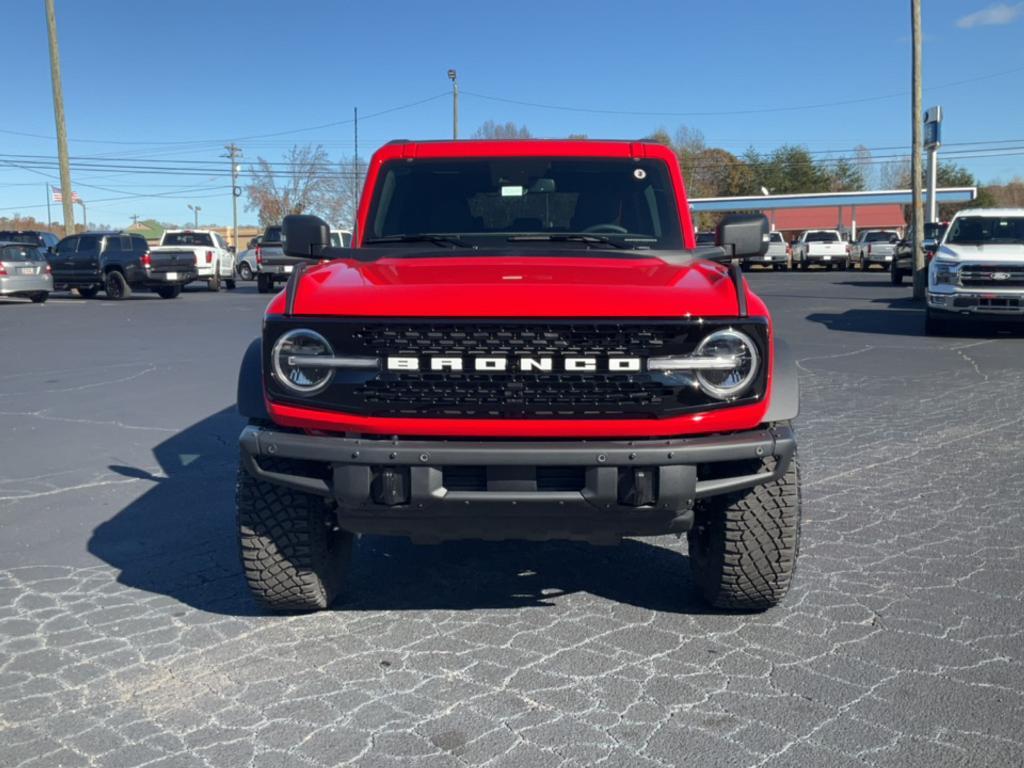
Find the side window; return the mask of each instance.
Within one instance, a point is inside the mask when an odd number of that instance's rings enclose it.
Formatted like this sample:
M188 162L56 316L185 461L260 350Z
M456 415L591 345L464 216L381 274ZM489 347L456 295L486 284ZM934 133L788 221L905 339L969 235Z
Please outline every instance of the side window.
M121 243L121 238L117 236L109 236L104 238L102 252L106 254L118 254L122 252Z
M122 252L130 252L133 250L131 237L122 235L119 239L120 241L120 248Z
M131 236L132 250L136 252L143 253L148 250L148 244L146 240L140 236L135 235Z
M62 240L58 243L57 250L58 253L66 254L75 252L78 246L79 238L77 237L70 237Z
M80 252L85 251L97 250L99 246L99 237L94 235L86 235L79 238L78 248L76 249Z

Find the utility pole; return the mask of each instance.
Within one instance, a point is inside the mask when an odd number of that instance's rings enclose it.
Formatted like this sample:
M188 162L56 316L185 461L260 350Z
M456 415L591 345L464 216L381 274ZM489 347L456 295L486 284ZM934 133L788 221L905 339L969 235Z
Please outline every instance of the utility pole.
M449 69L447 74L452 83L453 109L453 139L458 140L458 91L457 74L455 69Z
M241 190L238 184L238 174L241 167L236 163L236 159L241 155L241 149L232 142L224 147L228 154L221 156L229 159L231 166L232 192L233 218L233 245L237 254L238 250L238 231L237 204L238 198L241 194Z
M65 235L69 236L74 234L73 193L67 146L67 137L63 101L59 52L54 4L54 0L44 0L48 31L52 87L58 151Z
M922 126L922 64L921 11L920 0L911 0L911 13L913 49L912 58L912 186L913 209L912 222L914 236L912 245L913 251L913 295L916 300L924 300L927 286L927 268L923 245L923 233L924 215L922 197L922 151L923 147Z
M132 219L132 228L137 228L138 224L139 216L138 214L133 214L129 217Z
M352 227L354 235L358 218L358 213L361 194L361 188L359 172L359 151L358 128L358 107L354 107L354 154L353 167L354 171L353 188L353 192L354 202Z

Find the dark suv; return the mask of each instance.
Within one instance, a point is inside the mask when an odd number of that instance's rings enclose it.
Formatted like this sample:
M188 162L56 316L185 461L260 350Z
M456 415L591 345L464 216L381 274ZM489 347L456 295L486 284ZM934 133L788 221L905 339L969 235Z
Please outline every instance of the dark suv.
M35 245L48 252L52 252L59 240L58 236L48 231L30 230L0 230L0 241L11 243L22 243Z
M56 290L76 288L81 296L91 299L102 288L109 299L121 299L129 297L133 289L148 289L167 299L178 297L185 284L197 277L194 255L187 258L177 254L151 254L148 243L140 235L117 232L89 232L64 238L57 245L54 253L49 256Z

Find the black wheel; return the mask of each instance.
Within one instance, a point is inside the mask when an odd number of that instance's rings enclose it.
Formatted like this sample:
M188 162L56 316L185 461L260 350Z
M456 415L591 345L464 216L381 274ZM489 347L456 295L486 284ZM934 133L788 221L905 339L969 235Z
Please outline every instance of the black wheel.
M925 318L925 334L929 336L947 336L954 333L956 324L955 320L948 318L937 316L930 311L926 309Z
M94 298L98 294L99 288L95 286L91 286L87 287L81 287L77 288L78 293L80 297L88 299Z
M862 271L867 272L869 269L869 265L863 257L860 260L860 267Z
M208 289L212 292L219 292L221 289L221 280L219 272L219 263L214 268L214 274L208 281Z
M49 292L38 292L31 295L30 298L33 303L41 304L46 302L49 296Z
M890 270L890 280L891 284L896 285L901 285L903 278L902 272L898 269L894 263Z
M787 592L792 581L798 553L801 516L801 497L798 459L795 454L783 477L776 481L746 490L698 501L695 526L688 534L691 567L696 582L705 600L716 608L745 611L763 610L778 604ZM775 465L773 458L764 462L764 470Z
M840 271L848 271L849 267L849 262L845 260L838 265L837 265Z
M236 485L236 507L242 565L249 588L259 604L272 611L312 611L327 608L343 588L350 560L354 536L336 526L333 513L326 499L257 480L240 466ZM282 462L273 468L280 469Z
M273 283L272 279L269 275L259 274L257 276L257 287L258 293L267 293L271 291L273 287Z
M241 279L245 281L249 281L253 279L254 274L250 265L246 262L242 262L239 268L239 275Z
M156 289L157 294L163 299L173 299L179 296L182 291L182 285L174 285L172 286L162 286Z
M118 271L114 270L106 274L104 288L107 298L113 300L122 300L128 298L131 294L131 289L122 273Z
M233 278L225 279L225 285L228 290L234 290L236 287L236 282Z
M740 267L742 272L749 272L751 268L750 262L745 261L740 261Z
M808 263L807 262L803 260L799 262L799 269L802 271L807 271L808 267Z

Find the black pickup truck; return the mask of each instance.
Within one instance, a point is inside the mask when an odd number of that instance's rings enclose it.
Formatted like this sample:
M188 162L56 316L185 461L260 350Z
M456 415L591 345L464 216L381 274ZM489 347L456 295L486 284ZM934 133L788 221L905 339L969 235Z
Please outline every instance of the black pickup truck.
M165 299L175 298L180 294L183 286L197 277L194 255L188 259L177 254L151 254L146 240L138 235L115 232L89 232L63 238L49 257L56 290L76 288L83 298L93 298L102 287L109 299L117 300L127 298L134 289L152 290Z

